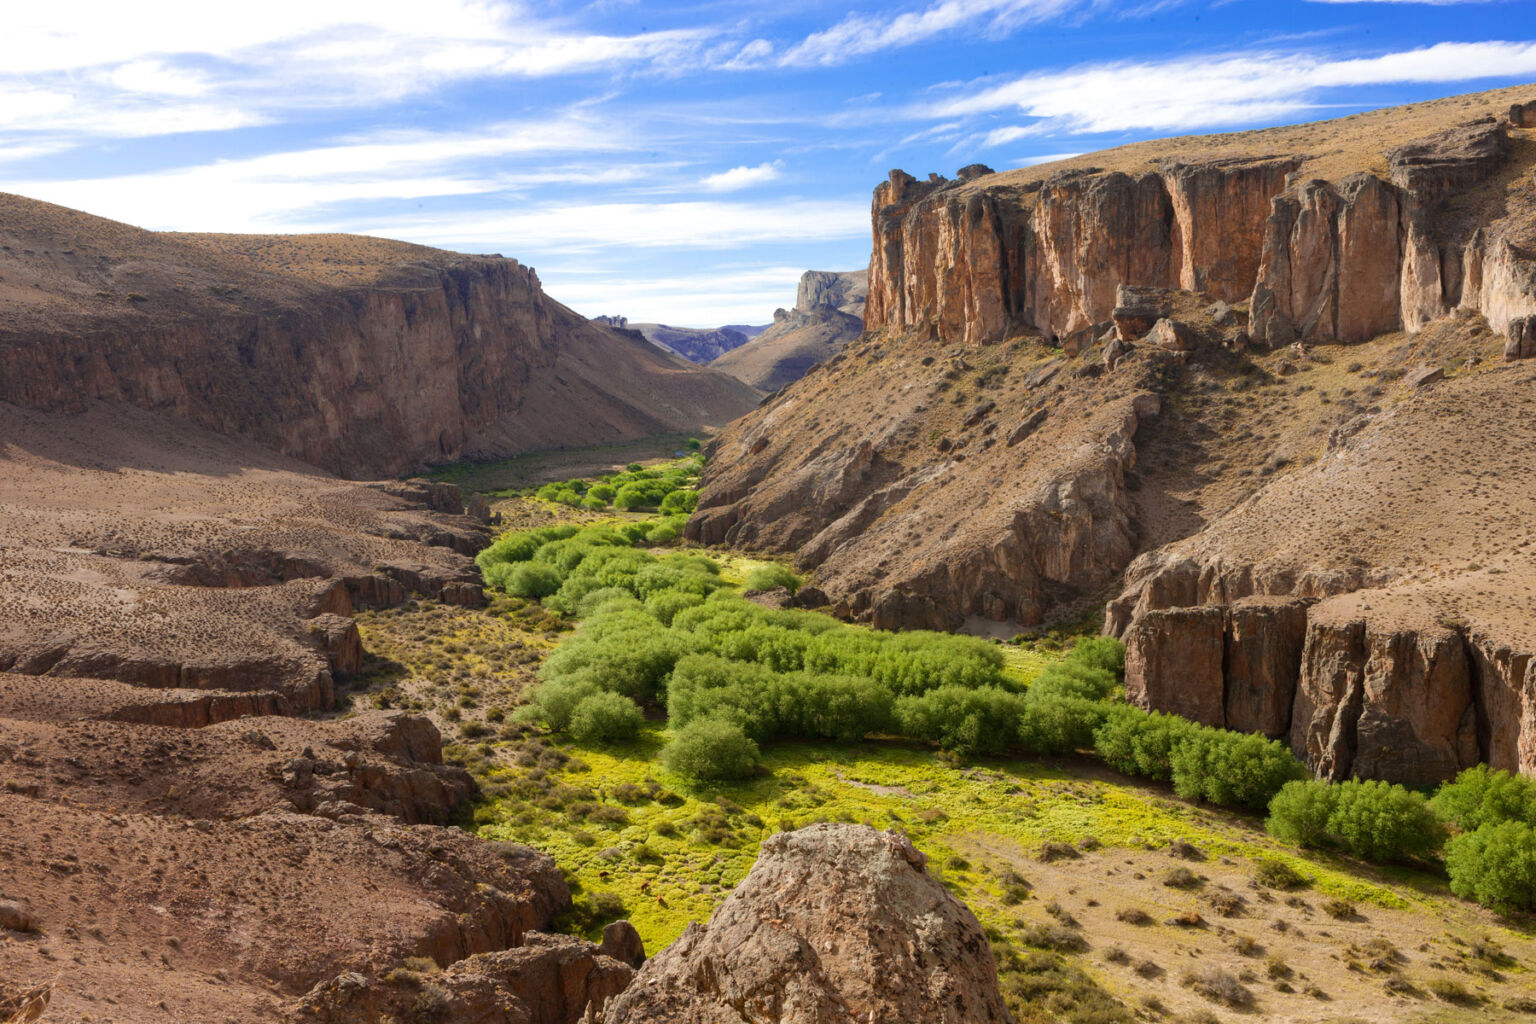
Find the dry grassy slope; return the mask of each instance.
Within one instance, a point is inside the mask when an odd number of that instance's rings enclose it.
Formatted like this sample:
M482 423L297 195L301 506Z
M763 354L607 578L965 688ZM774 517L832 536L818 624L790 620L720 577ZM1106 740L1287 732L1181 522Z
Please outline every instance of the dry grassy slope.
M1527 617L1533 533L1519 517L1530 444L1530 370L1500 362L1505 341L1476 310L1442 311L1415 333L1393 330L1362 342L1270 351L1245 347L1246 304L1227 314L1197 292L1172 293L1175 317L1194 327L1194 352L1169 352L1143 341L1122 361L1104 370L1104 350L1090 337L1079 354L1067 356L1015 322L996 345L957 344L970 329L919 309L910 328L879 331L728 429L718 441L692 534L704 540L793 551L839 611L884 625L962 626L1006 632L1054 618L1075 617L1114 595L1138 554L1107 627L1131 639L1130 689L1154 706L1215 709L1214 724L1244 723L1243 687L1280 687L1281 719L1266 722L1321 771L1432 780L1474 757L1536 771L1536 714ZM1381 149L1489 110L1506 110L1526 89L1461 98L1298 128L1130 147L1074 161L1083 166L1142 169L1159 157L1302 154L1300 175L1381 170ZM1518 255L1536 246L1536 144L1516 130L1508 162L1442 207L1402 223L1462 239L1478 217ZM1270 597L1301 602L1391 584L1392 596L1363 595L1352 609L1326 602L1291 620L1266 610L1245 627L1177 610ZM916 205L909 217L876 208L877 237L895 247L876 259L925 275L913 258L936 236ZM970 263L945 264L953 297L1008 263L1007 236L971 233ZM953 186L955 192L994 197L1061 168L1000 174ZM1450 380L1414 389L1402 378L1421 364L1449 371ZM978 227L963 199L948 206L967 232ZM1116 220L1084 233L1113 249ZM1074 211L1058 207L1049 224L1073 223ZM1518 274L1501 282L1510 297L1521 294ZM1348 695L1363 688L1365 712Z
M717 425L751 407L757 396L731 377L696 368L628 335L595 325L544 295L534 272L513 260L457 254L387 240L344 235L258 236L153 233L17 196L0 195L0 401L45 408L78 408L82 400L97 399L175 413L219 432L249 437L281 452L350 476L386 475L465 455L504 456L557 443L586 444Z
M746 344L720 356L709 363L710 368L729 374L764 392L773 392L801 378L813 366L828 359L861 333L863 326L861 318L834 308L826 307L810 312L792 311Z

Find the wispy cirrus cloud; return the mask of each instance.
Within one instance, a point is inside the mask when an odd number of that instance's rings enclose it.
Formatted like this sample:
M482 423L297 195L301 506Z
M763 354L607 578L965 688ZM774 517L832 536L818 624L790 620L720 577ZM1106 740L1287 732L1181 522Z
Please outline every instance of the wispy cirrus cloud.
M1027 24L1049 20L1083 6L1083 0L940 0L925 8L897 13L852 13L827 29L813 33L780 54L774 62L783 67L830 66L875 53L917 45L960 30L970 30L993 35L1007 34Z
M1089 64L1061 71L1028 74L1000 84L990 84L915 108L914 113L938 120L1011 110L1036 120L1031 124L999 127L977 137L978 147L994 146L1032 136L1165 130L1187 130L1270 121L1313 108L1324 90L1391 83L1433 83L1462 82L1495 77L1536 75L1536 41L1492 41L1471 43L1448 43L1376 56L1328 60L1302 53L1250 52L1187 56L1161 61L1120 61Z

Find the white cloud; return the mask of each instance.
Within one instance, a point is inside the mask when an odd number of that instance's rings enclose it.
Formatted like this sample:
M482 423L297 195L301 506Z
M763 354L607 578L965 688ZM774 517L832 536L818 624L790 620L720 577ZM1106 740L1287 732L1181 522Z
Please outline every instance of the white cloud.
M1004 142L1035 135L1193 129L1277 120L1314 107L1321 89L1389 83L1437 83L1536 75L1536 42L1492 42L1450 43L1369 58L1328 60L1297 53L1233 53L1210 56L1187 56L1159 62L1115 62L1086 65L1064 71L1033 74L920 107L917 112L933 119L948 119L1011 109L1040 120L1031 125L1002 128L992 133Z
M781 175L782 161L775 161L770 163L766 162L756 166L738 166L726 171L706 176L700 180L699 185L708 191L717 192L735 191L758 186L778 179Z
M1063 152L1061 153L1038 154L1018 159L1012 163L1017 167L1027 167L1067 160L1083 155L1078 152Z
M373 200L479 195L544 185L616 184L655 173L659 165L615 161L593 169L565 164L534 172L483 169L487 163L518 156L545 159L563 154L616 152L627 148L627 134L618 128L589 119L578 113L539 122L497 126L476 133L399 133L327 146L140 174L94 178L8 182L7 190L159 230L274 232L300 230L324 218L327 206Z
M825 66L843 63L853 58L887 50L911 46L950 32L982 23L981 30L993 35L1010 31L1024 24L1044 21L1080 6L1081 0L940 0L921 10L895 14L850 14L831 28L812 34L780 56L777 62L783 66Z
M792 306L802 266L766 265L701 275L663 275L641 279L607 270L592 274L579 267L545 264L538 271L547 289L563 303L586 315L624 315L634 322L661 322L675 326L716 327L728 324L764 324L770 322L774 308Z
M548 205L524 210L458 212L382 219L356 225L356 231L430 244L504 245L509 252L575 253L609 250L619 247L657 248L730 249L757 243L788 243L866 238L868 230L867 198L850 196L836 199L792 199L754 203L718 201L693 201L658 203L605 203Z

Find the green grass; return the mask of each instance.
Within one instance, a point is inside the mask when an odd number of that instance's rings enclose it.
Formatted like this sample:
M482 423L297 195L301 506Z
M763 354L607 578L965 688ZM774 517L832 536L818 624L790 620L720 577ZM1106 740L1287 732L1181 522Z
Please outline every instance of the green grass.
M951 763L922 746L869 741L856 746L782 742L765 751L767 775L742 783L692 790L655 760L667 737L664 726L650 722L637 742L617 748L560 747L573 758L558 770L537 766L496 769L489 783L526 787L531 772L551 793L540 807L523 793L482 804L475 815L481 836L527 843L553 855L581 894L614 893L651 951L672 942L690 921L703 921L751 868L762 839L775 831L822 821L855 822L905 831L930 858L934 872L989 925L1006 932L1019 922L1004 898L1004 884L974 851L1005 849L1027 858L1046 840L1075 844L1090 837L1107 847L1157 849L1178 838L1194 842L1215 856L1284 859L1311 881L1313 893L1341 896L1363 904L1403 907L1412 895L1352 873L1348 866L1308 861L1265 834L1257 821L1188 804L1129 781L1090 777L1074 762L1052 765L1021 761ZM593 805L623 809L627 821L577 820ZM620 800L622 786L660 787L660 799Z
M531 452L506 459L482 462L461 462L439 467L425 474L428 478L457 484L468 491L478 491L492 496L578 475L598 475L592 468L610 463L619 467L631 461L647 462L672 458L675 452L684 449L691 435L679 433L658 435L622 442Z

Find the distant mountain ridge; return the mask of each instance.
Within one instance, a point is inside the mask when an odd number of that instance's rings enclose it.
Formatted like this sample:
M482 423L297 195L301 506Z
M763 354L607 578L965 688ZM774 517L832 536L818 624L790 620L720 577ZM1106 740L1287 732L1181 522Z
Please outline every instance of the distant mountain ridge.
M806 271L799 281L795 308L775 310L773 324L746 345L740 346L714 360L710 365L764 391L776 391L803 377L811 368L836 354L844 345L862 332L869 277L867 269L847 272Z

